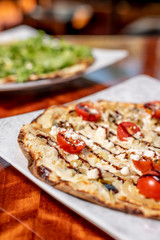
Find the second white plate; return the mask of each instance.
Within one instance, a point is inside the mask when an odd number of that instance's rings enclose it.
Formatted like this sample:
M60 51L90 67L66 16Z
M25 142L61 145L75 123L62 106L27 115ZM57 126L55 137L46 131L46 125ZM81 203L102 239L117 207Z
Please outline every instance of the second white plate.
M12 83L4 84L0 85L0 92L6 92L18 91L34 89L39 89L51 86L70 81L77 78L81 76L85 76L85 74L88 74L105 67L114 63L124 58L129 54L126 50L114 50L98 49L94 48L93 51L93 55L95 59L94 63L83 73L75 76L66 78L48 79L41 80L37 81L27 82L20 84L16 83ZM5 31L0 34L0 43L9 42L11 41L24 39L33 36L37 31L34 29L28 26L23 25L18 27Z

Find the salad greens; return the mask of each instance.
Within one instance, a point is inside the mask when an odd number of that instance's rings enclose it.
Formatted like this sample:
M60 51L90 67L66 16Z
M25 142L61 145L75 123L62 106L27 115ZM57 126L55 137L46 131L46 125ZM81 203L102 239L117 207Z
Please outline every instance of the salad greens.
M43 78L43 75L47 73L51 73L58 70L74 65L82 60L93 59L90 47L70 44L63 40L59 40L54 38L50 36L46 36L43 32L39 32L37 35L26 40L19 41L9 44L4 45L0 45L0 79L5 78L10 76L14 76L16 78L16 82L20 82L19 83L27 81L32 74L36 74L39 78Z

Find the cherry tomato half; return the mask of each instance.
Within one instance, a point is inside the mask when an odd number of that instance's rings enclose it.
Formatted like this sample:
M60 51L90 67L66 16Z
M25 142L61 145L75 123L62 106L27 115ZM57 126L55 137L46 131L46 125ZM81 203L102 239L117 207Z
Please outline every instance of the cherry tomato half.
M149 102L144 104L144 106L146 110L150 115L151 113L151 116L159 119L160 117L160 101L152 101L154 102Z
M144 173L150 170L155 170L160 171L160 159L156 160L146 159L148 160L144 159L141 159L137 161L136 160L132 160L133 163L135 167L143 173Z
M160 200L160 172L152 170L147 172L140 177L137 183L137 188L138 188L140 193L146 197L155 199L156 200Z
M119 139L119 140L124 141L126 141L128 137L132 136L138 132L142 133L141 132L141 131L139 127L135 124L131 122L122 122L118 125L117 130L117 135Z
M77 134L74 132L70 132L67 130L62 130L64 131L59 131L58 135L57 136L57 140L58 144L60 147L61 148L65 151L69 153L77 153L81 152L86 145L84 141L83 140L79 138L78 134Z
M149 160L141 159L137 161L136 160L132 160L133 163L135 167L143 173L144 173L150 170L153 170L153 167L152 160Z
M83 119L87 121L98 121L100 119L101 115L100 111L96 108L95 108L92 106L86 103L80 103L76 105L76 111L79 116L82 116Z

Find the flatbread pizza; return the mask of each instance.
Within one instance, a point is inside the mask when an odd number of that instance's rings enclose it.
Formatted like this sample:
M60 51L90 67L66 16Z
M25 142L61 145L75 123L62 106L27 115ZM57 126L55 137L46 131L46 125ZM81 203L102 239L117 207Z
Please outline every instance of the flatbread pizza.
M83 46L71 44L61 39L57 39L47 35L40 31L38 34L25 40L22 40L0 45L0 84L11 83L23 83L29 81L34 81L44 79L53 79L58 78L63 79L71 77L77 76L82 73L92 64L94 60L91 48L87 46Z
M44 111L40 116L29 124L24 125L20 131L18 138L18 142L21 149L28 160L28 166L33 175L56 188L70 194L103 206L144 217L160 219L160 101L156 101L143 104L125 103L106 101L102 100L95 103L89 101L69 104L66 106L53 106Z

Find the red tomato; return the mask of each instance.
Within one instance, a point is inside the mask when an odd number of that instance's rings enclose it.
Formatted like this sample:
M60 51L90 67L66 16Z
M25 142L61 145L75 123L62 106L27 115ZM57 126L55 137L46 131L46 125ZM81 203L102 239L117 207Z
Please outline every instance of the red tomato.
M152 160L147 160L141 159L137 161L133 160L132 161L135 167L143 173L147 172L148 171L153 169L153 165L152 162L153 164Z
M119 140L124 141L126 141L126 138L130 137L131 136L132 136L138 132L142 133L141 132L141 131L139 127L135 124L131 122L122 122L118 125L117 130L117 135L119 139Z
M78 153L82 151L82 150L86 145L84 141L81 139L76 137L79 135L74 132L70 132L66 130L62 130L64 131L59 131L58 135L57 136L57 140L58 144L60 147L61 148L65 151L69 153Z
M144 103L144 107L145 107L147 112L152 115L152 117L158 118L159 120L160 116L160 101L152 101L154 102L149 102L145 104Z
M155 199L156 200L160 200L160 172L153 170L147 172L140 177L137 183L137 188L138 188L140 193L146 197Z
M79 116L82 116L83 119L87 121L98 121L100 119L101 115L100 111L96 108L95 108L92 106L88 104L84 103L80 103L76 105L76 111Z
M155 170L160 171L160 159L156 160L153 160L153 161L150 159L144 160L146 159L141 159L137 161L133 160L132 161L135 167L143 173L144 173L150 170Z

